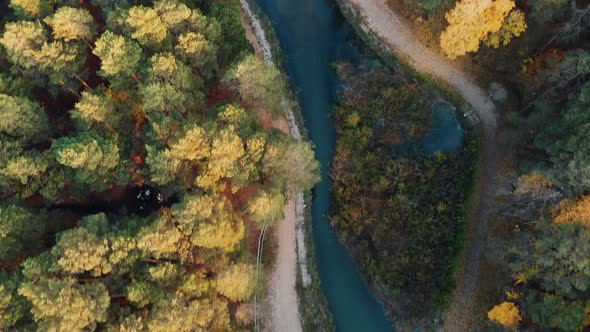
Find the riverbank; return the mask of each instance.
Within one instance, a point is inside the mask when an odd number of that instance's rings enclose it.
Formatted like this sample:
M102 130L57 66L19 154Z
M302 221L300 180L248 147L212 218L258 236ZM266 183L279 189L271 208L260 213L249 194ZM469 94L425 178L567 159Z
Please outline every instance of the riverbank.
M346 12L355 26L369 36L377 52L394 54L405 64L433 78L436 83L446 85L459 93L474 110L481 124L482 132L482 140L477 178L474 182L475 188L471 194L471 203L467 206L471 210L466 214L469 226L467 247L463 260L459 280L444 327L444 331L460 331L466 329L471 315L469 311L474 302L475 286L479 276L479 269L485 241L487 222L492 206L491 201L494 188L494 179L502 154L496 145L496 132L498 125L498 116L494 105L484 91L469 78L440 55L435 54L419 42L400 18L395 15L383 0L376 1L366 0L338 0L344 12Z
M289 199L285 207L285 220L276 228L276 235L279 247L276 262L270 280L268 302L271 308L269 326L271 331L330 331L334 330L333 321L324 296L321 290L320 282L315 264L314 249L311 240L311 192L293 194ZM255 48L258 57L268 63L277 66L286 75L280 66L284 61L278 42L274 36L273 27L255 3L242 0L241 3L244 11L250 19L244 22L248 38ZM297 107L287 110L285 120L293 137L298 140L307 139L303 119ZM283 99L296 100L292 94ZM296 105L291 102L284 102L284 105ZM283 131L285 126L279 126ZM285 80L291 82L287 76Z

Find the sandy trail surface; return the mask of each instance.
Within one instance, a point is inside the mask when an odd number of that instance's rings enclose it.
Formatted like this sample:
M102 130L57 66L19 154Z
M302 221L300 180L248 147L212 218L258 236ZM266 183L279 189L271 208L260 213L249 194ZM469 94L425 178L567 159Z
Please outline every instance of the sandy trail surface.
M301 320L299 315L298 296L296 289L297 267L298 260L296 238L296 224L297 220L296 211L297 195L291 195L286 203L284 212L285 218L276 228L274 232L278 245L275 265L270 276L268 286L268 302L270 315L264 325L265 329L278 332L302 332ZM261 31L256 31L249 22L250 18L242 15L242 24L246 31L246 37L254 47L256 55L259 59L270 62L269 45L261 45L261 42L266 43L265 37ZM287 133L291 133L289 120L285 117L275 118L268 111L258 110L263 128L275 128Z
M430 74L454 87L474 109L481 123L483 138L481 149L480 187L476 190L478 203L470 221L469 240L466 249L463 266L443 330L453 332L467 331L474 320L473 309L480 264L485 244L487 220L491 213L495 175L501 159L501 154L496 143L496 131L498 124L498 117L495 106L485 91L481 88L463 72L457 68L445 57L427 48L412 33L410 29L402 19L386 4L385 0L348 0L351 5L351 9L362 16L366 25L364 29L369 29L387 43L398 56L403 58L418 71Z
M298 300L295 287L297 272L296 231L296 200L293 196L288 201L285 207L285 219L277 226L276 235L278 244L277 257L277 261L270 279L269 290L269 295L271 315L271 322L270 330L280 332L295 332L302 331L298 309Z

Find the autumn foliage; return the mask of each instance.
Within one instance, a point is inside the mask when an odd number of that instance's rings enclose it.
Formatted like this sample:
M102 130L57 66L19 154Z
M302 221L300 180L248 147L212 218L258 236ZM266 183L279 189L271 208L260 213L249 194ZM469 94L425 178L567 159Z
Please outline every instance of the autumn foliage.
M496 48L502 45L506 45L512 38L520 35L527 27L524 19L524 15L521 11L514 9L515 5L514 0L462 0L457 3L455 7L446 14L446 18L449 24L447 28L440 36L440 42L442 49L449 58L453 59L471 52L476 52L479 48L481 43L484 42L488 45Z

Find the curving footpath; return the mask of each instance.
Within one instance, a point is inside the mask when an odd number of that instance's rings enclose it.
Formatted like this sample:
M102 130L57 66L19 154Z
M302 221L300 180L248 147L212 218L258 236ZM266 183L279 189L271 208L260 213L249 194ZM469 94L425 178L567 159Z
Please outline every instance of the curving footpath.
M413 34L409 28L398 15L389 8L384 0L347 0L349 9L363 18L364 24L361 28L366 31L371 31L391 47L398 57L402 58L418 71L430 74L454 87L474 109L481 123L483 137L481 153L480 186L477 191L479 197L477 206L471 222L469 240L465 253L463 266L456 290L453 295L453 300L443 327L443 331L458 332L467 331L474 320L472 312L481 259L484 249L487 221L491 211L492 194L494 185L493 181L500 161L500 153L496 143L496 132L498 125L498 116L495 106L487 94L463 72L455 67L449 60L424 46Z

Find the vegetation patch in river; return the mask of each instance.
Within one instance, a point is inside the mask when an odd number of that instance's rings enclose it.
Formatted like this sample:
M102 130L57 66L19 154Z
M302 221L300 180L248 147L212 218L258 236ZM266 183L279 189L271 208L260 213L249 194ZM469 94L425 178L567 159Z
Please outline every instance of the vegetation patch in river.
M450 104L432 104L438 98L426 85L397 72L383 68L372 69L344 64L336 66L346 88L341 90L341 97L334 114L337 128L337 143L332 174L335 205L331 218L341 241L348 246L376 296L384 303L389 317L413 325L440 312L447 304L454 285L455 257L460 256L465 228L463 221L464 203L473 169L475 142L470 131L465 132L465 144L461 144L464 130L457 131L457 119L440 108ZM393 153L394 148L405 142L419 142L403 153ZM452 142L444 140L450 129L454 129Z

